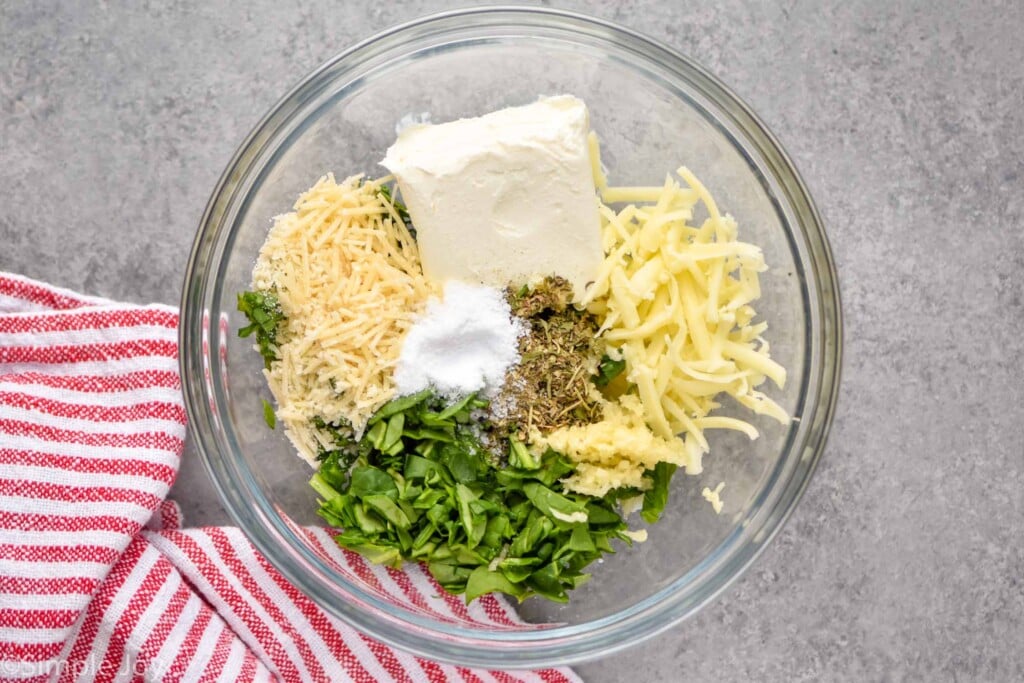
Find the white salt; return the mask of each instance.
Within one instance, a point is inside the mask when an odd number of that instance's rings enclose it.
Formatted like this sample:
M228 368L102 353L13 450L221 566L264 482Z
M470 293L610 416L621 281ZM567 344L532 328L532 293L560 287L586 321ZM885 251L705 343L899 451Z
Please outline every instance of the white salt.
M518 319L514 318L502 292L494 288L450 280L445 284L443 299L431 298L421 316L416 320L405 338L395 371L394 377L399 395L406 395L430 388L449 398L480 392L489 397L495 396L501 389L508 369L518 362L518 339L523 331Z

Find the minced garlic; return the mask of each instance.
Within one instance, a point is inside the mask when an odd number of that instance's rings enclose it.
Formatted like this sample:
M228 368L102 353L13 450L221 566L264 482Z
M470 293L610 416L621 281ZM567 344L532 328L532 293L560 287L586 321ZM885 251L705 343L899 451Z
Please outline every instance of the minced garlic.
M688 472L700 467L699 459L694 460L680 439L674 438L667 439L657 435L645 424L642 405L636 396L624 395L618 401L605 403L603 420L595 423L561 428L548 434L532 433L531 444L539 453L549 447L569 457L577 466L576 473L562 481L567 490L600 497L615 488L630 487L645 489L649 486L644 477L645 470L653 470L658 462L667 462L686 467Z

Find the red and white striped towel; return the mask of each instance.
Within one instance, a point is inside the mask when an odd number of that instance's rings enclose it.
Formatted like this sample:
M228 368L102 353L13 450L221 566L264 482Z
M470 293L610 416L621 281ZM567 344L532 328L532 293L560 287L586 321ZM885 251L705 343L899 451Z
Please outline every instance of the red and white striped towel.
M164 305L133 306L85 296L0 272L0 680L35 681L420 681L579 682L569 669L506 672L473 670L432 662L393 649L359 633L325 613L293 587L233 528L182 529L180 510L166 496L176 474L186 431L177 364L177 311ZM322 529L307 532L336 563L360 575L372 574L382 588L444 618L493 625L519 623L507 603L490 597L468 606L439 597L426 575L415 566L402 573L368 565L361 558L341 551Z

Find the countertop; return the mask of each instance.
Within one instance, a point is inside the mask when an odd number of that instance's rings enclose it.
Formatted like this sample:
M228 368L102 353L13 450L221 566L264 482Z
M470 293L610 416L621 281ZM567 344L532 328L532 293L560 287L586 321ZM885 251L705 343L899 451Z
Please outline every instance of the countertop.
M829 445L804 499L783 531L740 582L693 619L619 656L578 667L588 683L631 681L1004 681L1024 679L1024 306L1024 4L1019 2L751 1L692 3L591 1L556 4L620 22L676 47L716 73L756 110L796 161L825 220L839 272L846 328L842 391ZM0 11L0 268L116 300L178 302L186 256L206 199L235 148L258 119L298 78L332 55L380 29L448 6L441 1L341 3L250 0L234 3L170 2L112 3L2 2ZM174 493L192 524L228 523L201 466L187 449Z

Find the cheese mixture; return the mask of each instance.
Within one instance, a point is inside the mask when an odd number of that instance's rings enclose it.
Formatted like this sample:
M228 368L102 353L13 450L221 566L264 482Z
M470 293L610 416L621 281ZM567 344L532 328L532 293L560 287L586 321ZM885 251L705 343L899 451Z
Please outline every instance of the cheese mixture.
M278 418L301 456L318 469L311 482L319 497L320 516L340 530L336 542L379 563L424 562L443 588L472 598L493 591L560 600L589 576L582 569L612 549L609 541L642 542L647 531L629 528L626 518L637 509L645 522L656 522L668 502L670 480L678 467L691 475L701 473L709 429L735 429L755 440L759 431L747 421L715 414L725 394L754 413L788 424L787 411L760 390L767 381L782 389L787 371L770 357L766 323L755 316L765 258L758 246L738 240L738 226L687 167L651 187L609 187L583 101L560 95L475 118L404 128L381 162L394 176L372 181L356 174L339 183L328 174L275 221L253 270L253 291L240 294L239 307L252 323L239 334L255 334L276 406L264 406L270 425ZM701 493L717 514L723 510L722 483Z

